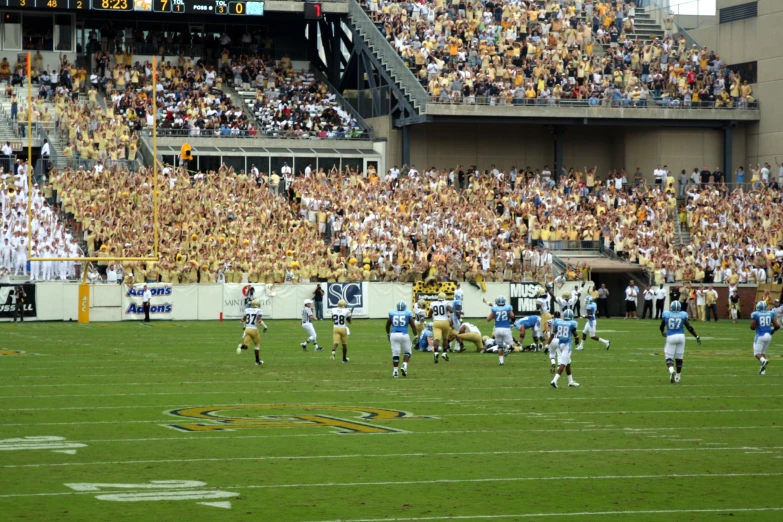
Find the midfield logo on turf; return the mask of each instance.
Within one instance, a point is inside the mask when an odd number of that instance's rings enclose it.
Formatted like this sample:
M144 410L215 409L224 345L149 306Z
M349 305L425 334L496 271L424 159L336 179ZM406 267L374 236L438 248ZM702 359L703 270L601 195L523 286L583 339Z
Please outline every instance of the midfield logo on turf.
M399 433L403 431L365 422L387 421L410 418L411 414L402 411L372 408L312 405L236 405L187 408L165 412L171 415L197 420L202 422L190 424L167 424L163 426L187 432L199 432L228 431L242 429L298 428L328 428L339 434L378 434ZM335 417L334 413L343 413L361 420L355 420Z
M28 355L25 353L27 352L14 350L0 349L0 356L23 356Z

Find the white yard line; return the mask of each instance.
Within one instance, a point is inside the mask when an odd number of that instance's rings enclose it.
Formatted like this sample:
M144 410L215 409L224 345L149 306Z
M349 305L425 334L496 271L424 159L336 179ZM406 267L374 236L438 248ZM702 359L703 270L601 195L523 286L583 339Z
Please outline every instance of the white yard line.
M766 477L783 476L783 473L703 473L699 474L666 474L630 475L574 476L518 477L500 477L468 479L440 479L413 481L341 482L312 483L270 484L246 485L214 486L201 488L208 490L227 489L231 490L256 489L311 488L361 486L388 486L417 485L435 483L447 484L454 483L512 482L539 481L582 480L612 480L645 479L698 478L723 478ZM0 494L0 498L36 497L47 496L95 495L95 491L66 491L68 492ZM128 492L126 488L118 491L100 490L102 495Z
M759 451L763 448L748 446L736 447L709 448L703 447L673 448L669 447L661 448L638 448L582 449L498 451L474 452L426 452L386 454L361 454L282 456L241 457L199 458L185 459L156 459L113 461L50 463L7 465L0 465L0 469L13 468L83 467L88 466L117 465L126 466L136 464L162 464L204 462L254 461L285 460L317 460L381 458L425 457L476 456L555 454L627 453L652 452L711 451L715 452L748 451ZM765 447L763 450L779 450L783 447Z
M659 514L715 513L735 513L750 512L783 511L783 507L770 507L768 508L737 508L703 509L659 510L635 510L613 511L569 512L536 513L489 515L440 516L420 517L407 517L356 519L322 520L310 522L418 522L440 520L458 520L534 518L576 516L591 517L613 515L621 515L625 516L634 515Z

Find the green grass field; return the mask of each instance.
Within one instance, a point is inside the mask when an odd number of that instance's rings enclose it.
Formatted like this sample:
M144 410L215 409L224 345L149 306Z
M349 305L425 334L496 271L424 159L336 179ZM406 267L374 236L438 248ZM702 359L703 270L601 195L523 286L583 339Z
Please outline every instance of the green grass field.
M220 323L0 324L0 349L25 353L0 357L0 521L154 521L251 520L259 521L516 520L569 516L577 520L725 520L783 520L779 488L783 481L783 443L779 442L783 420L783 362L779 337L773 338L767 375L759 377L748 322L693 325L705 341L701 347L689 335L682 383L669 384L657 321L599 320L599 334L612 340L610 352L593 340L573 356L574 375L582 387L551 389L548 358L540 353L512 354L500 368L496 356L471 353L453 354L451 362L434 365L429 354L414 353L408 378L391 379L391 353L381 321L356 321L349 342L349 365L329 360L329 351L302 353L303 330L294 321L271 321L262 341L263 368L255 367L251 351L235 355L241 331L238 321ZM331 324L316 323L321 342L331 342Z

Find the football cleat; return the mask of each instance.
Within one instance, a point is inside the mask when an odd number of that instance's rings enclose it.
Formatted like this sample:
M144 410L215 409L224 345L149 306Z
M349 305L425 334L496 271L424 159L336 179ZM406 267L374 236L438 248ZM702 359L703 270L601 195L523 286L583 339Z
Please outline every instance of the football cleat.
M263 366L263 362L262 360L260 361L256 361L255 365L256 364L258 366Z
M671 383L675 383L676 381L676 374L675 372L671 372L670 375L670 381Z
M550 383L553 388L558 388L557 382L553 380L552 379L551 383Z
M679 373L675 373L675 377L674 381L675 383L679 383L680 381L680 375Z
M407 370L404 368L400 368L400 373L401 373L403 377L407 377Z
M316 346L315 349L316 353L317 352L323 351L323 347L319 346Z
M307 350L307 344L305 343L300 343L301 348L306 352Z
M581 343L574 349L577 350L583 350L584 348L583 343Z
M343 358L342 363L347 363L349 362L349 358L345 357L347 358Z
M398 378L398 373L399 372L395 371L393 373L393 378Z
M759 372L759 375L764 375L765 373L766 366L767 366L769 361L767 360L766 360L761 363L761 364Z
M237 355L240 355L242 350L242 344L239 344L237 348Z
M578 387L580 386L578 382L573 381L568 384L569 387Z
M499 362L499 365L502 366L504 365L504 362Z
M335 351L332 351L331 353L330 360L334 360L335 358Z
M445 351L442 355L442 357L447 363L449 360L449 358L447 353Z
M606 350L609 350L610 349L611 341L607 341L606 344Z
M552 363L550 369L550 373L554 374L556 369L556 364L554 363Z
M436 352L434 352L434 363L437 364L439 359L439 354L436 350Z
M763 370L759 372L759 375L764 376L765 374L765 370Z

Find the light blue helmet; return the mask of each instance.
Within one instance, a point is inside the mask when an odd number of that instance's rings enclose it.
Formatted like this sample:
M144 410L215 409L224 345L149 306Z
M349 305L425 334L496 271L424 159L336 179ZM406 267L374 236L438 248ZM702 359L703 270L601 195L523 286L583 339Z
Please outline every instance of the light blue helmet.
M431 331L433 328L433 323L431 322L427 322L425 326L425 329Z
M503 306L506 304L506 300L505 296L501 295L502 296L498 296L495 301L495 304L499 306Z
M567 309L562 312L562 316L563 320L569 321L573 320L574 316L574 312L570 309Z
M405 301L401 300L396 305L396 310L399 311L404 311L407 309L407 305Z
M673 312L680 312L682 308L681 302L678 300L674 301L672 301L670 305L670 311Z
M756 305L756 311L767 311L768 307L766 301L759 301Z
M592 304L594 302L593 297L588 295L585 299L585 304L588 305Z
M521 329L522 324L524 320L523 319L519 319L513 324L514 328L519 329Z

